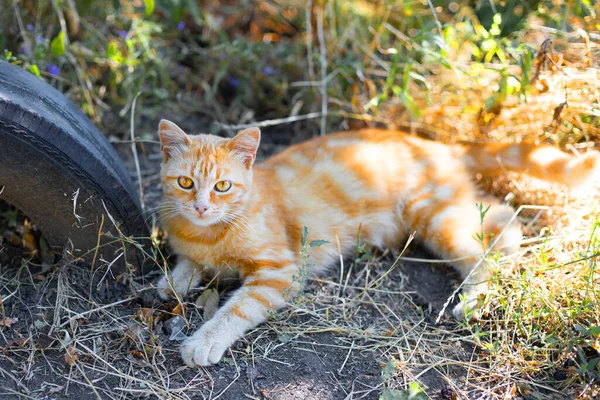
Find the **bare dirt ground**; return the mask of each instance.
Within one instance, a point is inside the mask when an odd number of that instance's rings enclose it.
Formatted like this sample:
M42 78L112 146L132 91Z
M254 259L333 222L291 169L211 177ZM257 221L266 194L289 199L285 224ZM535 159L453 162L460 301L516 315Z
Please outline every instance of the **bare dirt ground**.
M418 382L429 398L446 399L469 397L468 366L474 354L472 342L458 333L458 326L445 316L440 324L433 323L446 299L458 284L458 277L450 267L414 261L395 262L395 258L386 251L357 252L357 257L344 261L345 273L341 279L338 270L333 268L328 276L309 281L305 293L296 302L238 342L217 366L192 370L182 365L178 349L181 339L202 325L202 309L194 305L199 290L186 297L186 325L175 302L164 303L156 296L154 285L160 273L142 278L112 277L66 259L53 266L42 264L24 248L10 244L10 236L18 233L24 217L18 216L17 227L8 225L10 210L5 206L0 211L0 229L3 234L3 246L0 252L2 312L12 324L0 328L0 395L9 398L62 399L115 398L233 399L252 398L281 399L377 399L385 388L400 389L396 394L407 395L410 382ZM160 158L156 143L146 143L146 156L141 160L146 207L151 210L160 200L159 170ZM264 131L261 158L304 138L302 131L284 128ZM203 117L173 118L190 132L202 132ZM128 144L116 144L135 180L135 171ZM414 242L404 256L418 259L431 257ZM399 355L403 365L393 365L399 372L390 375L382 374L388 360ZM154 121L147 121L137 131L153 130Z

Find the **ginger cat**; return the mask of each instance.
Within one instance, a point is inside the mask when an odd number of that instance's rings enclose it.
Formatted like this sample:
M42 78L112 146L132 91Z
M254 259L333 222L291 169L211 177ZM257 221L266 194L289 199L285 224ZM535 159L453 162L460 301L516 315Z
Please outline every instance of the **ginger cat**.
M517 250L521 239L521 228L513 218L514 210L496 199L480 195L471 178L477 173L499 174L504 170L518 171L573 187L584 186L600 174L600 152L589 152L578 158L551 147L520 144L448 145L418 138L399 131L369 129L331 134L292 147L260 164L254 165L261 132L256 128L246 129L231 139L208 135L189 136L172 122L162 120L159 125L163 156L161 176L165 197L162 219L178 261L171 278L163 277L158 284L159 295L166 300L174 291L182 296L199 283L203 269L208 268L225 273L237 270L244 283L203 326L182 344L181 355L186 364L204 366L217 363L228 348L248 330L266 320L269 312L286 306L286 296L301 289L297 279L303 225L308 228L309 240L322 239L330 243L311 249L311 261L317 264L310 273L317 274L339 260L337 238L345 255L352 251L361 225L361 238L367 245L400 249L411 232L430 249L445 259L460 259L453 264L466 279L466 304L456 305L454 316L464 319L464 310L474 306L477 295L485 290L489 272L483 264L470 274L488 244L508 254ZM476 202L490 207L482 226ZM484 243L473 238L481 230L487 233Z

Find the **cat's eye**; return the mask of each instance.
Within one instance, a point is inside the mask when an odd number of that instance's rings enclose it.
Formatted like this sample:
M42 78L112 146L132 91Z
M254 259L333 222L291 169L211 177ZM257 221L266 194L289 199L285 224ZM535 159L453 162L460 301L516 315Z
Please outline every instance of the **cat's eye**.
M180 176L177 180L178 183L181 188L186 189L191 189L194 185L193 181L191 178L183 176Z
M231 181L225 180L224 181L220 181L216 183L214 187L216 191L221 192L226 192L230 189L232 185Z

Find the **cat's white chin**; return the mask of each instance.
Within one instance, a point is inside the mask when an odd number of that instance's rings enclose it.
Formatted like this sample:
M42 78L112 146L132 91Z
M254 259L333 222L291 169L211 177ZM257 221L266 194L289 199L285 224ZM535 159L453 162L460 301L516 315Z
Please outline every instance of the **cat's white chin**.
M197 217L193 216L188 218L194 225L204 227L208 227L216 224L222 219L222 215L218 214L214 214L216 215L204 215L201 217Z

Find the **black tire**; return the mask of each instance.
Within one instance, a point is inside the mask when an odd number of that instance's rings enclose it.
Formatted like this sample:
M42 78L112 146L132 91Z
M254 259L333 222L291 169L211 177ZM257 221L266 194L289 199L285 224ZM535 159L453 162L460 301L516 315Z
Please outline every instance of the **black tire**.
M38 78L22 69L5 62L0 62L0 198L20 209L41 229L42 233L53 249L58 250L67 245L79 256L92 260L98 241L101 224L103 232L119 235L110 217L114 220L125 235L147 236L146 226L142 217L138 196L124 167L114 150L99 130L80 110L58 91ZM96 259L112 260L121 245L103 234ZM127 251L123 261L139 265L141 252ZM75 192L77 200L74 205Z

